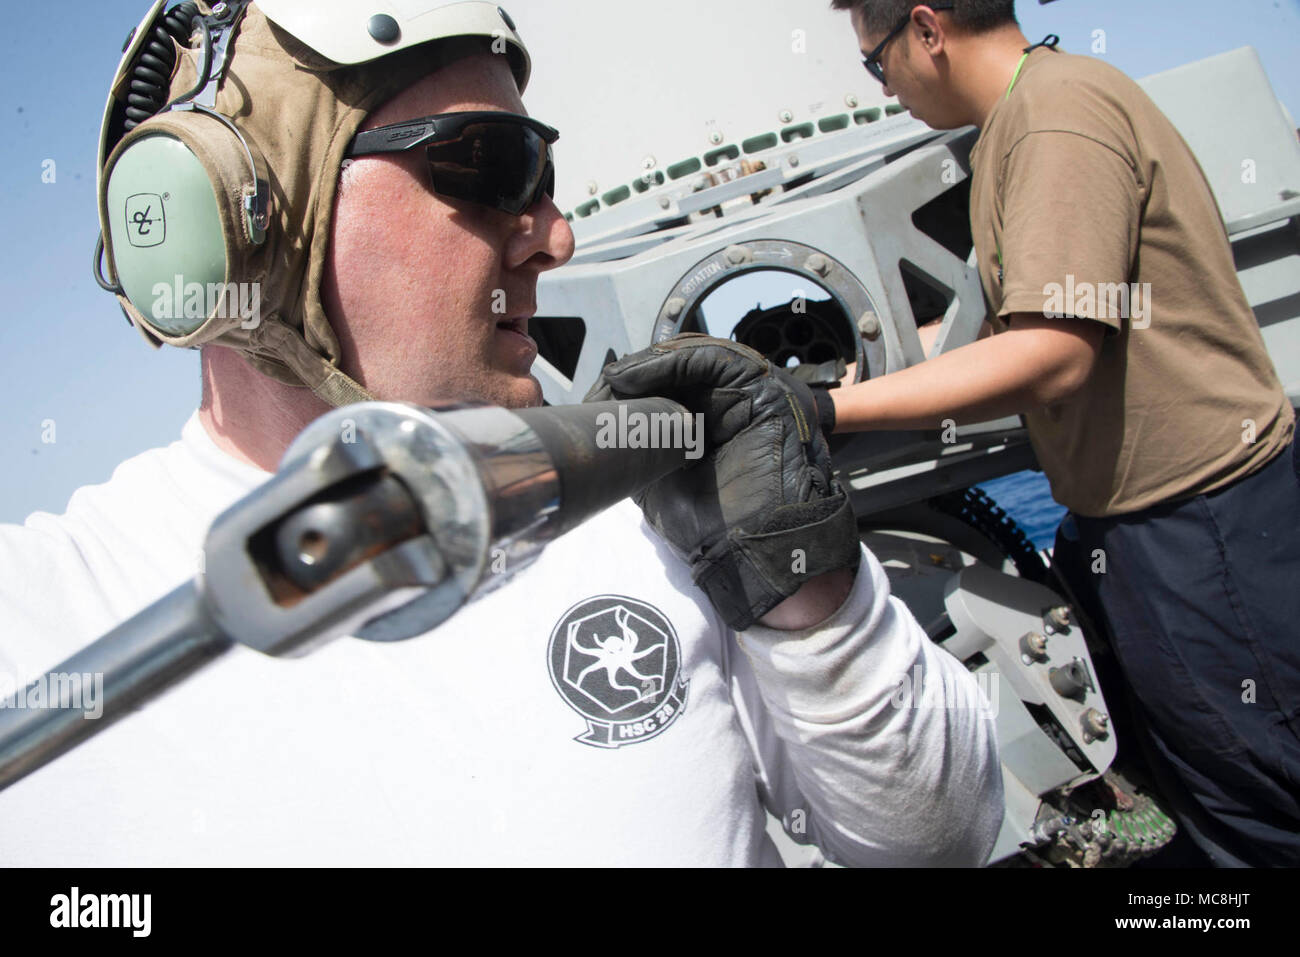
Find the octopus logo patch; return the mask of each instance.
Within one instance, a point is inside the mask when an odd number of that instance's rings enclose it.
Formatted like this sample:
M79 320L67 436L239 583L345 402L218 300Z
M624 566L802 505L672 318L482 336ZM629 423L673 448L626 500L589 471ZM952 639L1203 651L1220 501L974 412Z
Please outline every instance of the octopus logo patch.
M556 624L547 649L550 677L563 700L587 721L587 731L574 739L596 747L615 748L656 737L684 711L688 681L682 679L680 644L669 620L653 606L627 597L607 595L586 599L569 609Z

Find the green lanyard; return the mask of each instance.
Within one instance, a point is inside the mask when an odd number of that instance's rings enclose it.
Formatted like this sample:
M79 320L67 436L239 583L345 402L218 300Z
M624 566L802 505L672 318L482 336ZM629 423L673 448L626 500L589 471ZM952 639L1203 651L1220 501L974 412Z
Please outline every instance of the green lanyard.
M1055 34L1047 36L1043 41L1028 48L1023 52L1006 92L1004 100L1009 100L1012 91L1021 74L1024 65L1032 51L1041 46L1053 50L1060 39ZM999 268L999 282L1003 282L1003 264L1000 244L997 246L997 257Z
M1004 99L1008 100L1015 85L1018 80L1024 65L1029 55L1030 51L1025 51L1020 59L1011 81L1007 89Z
M1004 99L1009 99L1012 91L1021 74L1022 69L1030 54L1040 46L1054 51L1060 39L1056 34L1050 34L1043 40L1025 49L1011 80Z

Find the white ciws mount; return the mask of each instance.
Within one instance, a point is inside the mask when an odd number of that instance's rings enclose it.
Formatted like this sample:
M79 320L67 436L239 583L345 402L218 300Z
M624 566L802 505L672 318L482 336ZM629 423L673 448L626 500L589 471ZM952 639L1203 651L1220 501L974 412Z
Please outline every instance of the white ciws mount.
M1109 725L1109 715L1082 629L1067 605L1049 588L975 564L949 578L944 601L955 632L940 644L978 675L987 675L983 687L996 680L1000 685L992 718L996 723L1007 795L1026 793L1037 795L1081 784L1102 774L1116 759L1116 742ZM994 854L995 861L1018 851L1022 843L1033 844L1038 802L1021 808L1011 799ZM1073 747L1073 754L1062 748L1063 735Z

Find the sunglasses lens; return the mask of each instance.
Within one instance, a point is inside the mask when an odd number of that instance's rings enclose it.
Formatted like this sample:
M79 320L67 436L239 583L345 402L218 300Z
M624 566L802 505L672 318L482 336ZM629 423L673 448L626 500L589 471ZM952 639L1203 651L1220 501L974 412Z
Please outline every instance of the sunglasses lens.
M549 147L535 130L518 124L485 122L467 125L453 139L429 145L426 150L434 190L443 195L497 208L514 215L521 215L541 196L550 163Z

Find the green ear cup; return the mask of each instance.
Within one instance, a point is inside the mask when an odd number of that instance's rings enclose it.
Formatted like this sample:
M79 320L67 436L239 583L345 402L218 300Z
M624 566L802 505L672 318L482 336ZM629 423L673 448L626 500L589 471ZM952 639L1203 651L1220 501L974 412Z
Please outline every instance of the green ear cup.
M207 318L208 291L226 280L227 263L223 230L213 186L202 164L186 145L171 135L146 135L123 151L108 173L107 205L114 272L127 298L162 332L179 337L194 332Z

